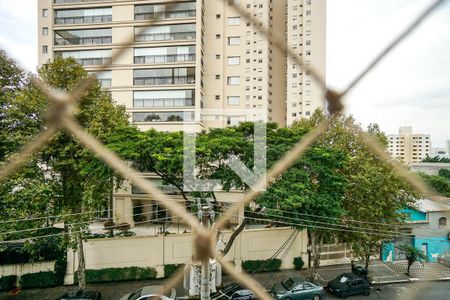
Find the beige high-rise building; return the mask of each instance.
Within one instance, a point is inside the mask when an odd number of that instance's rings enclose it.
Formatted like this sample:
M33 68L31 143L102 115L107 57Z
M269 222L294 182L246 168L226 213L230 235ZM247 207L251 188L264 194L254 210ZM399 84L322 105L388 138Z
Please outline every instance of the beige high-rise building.
M431 151L431 140L429 134L414 134L412 131L412 127L399 127L399 134L388 135L389 148L388 149L391 156L400 160L408 164L420 162L428 155L430 155Z
M142 129L155 128L159 130L181 130L183 124L192 124L198 129L231 125L252 118L247 112L256 110L264 112L266 120L285 126L302 117L307 117L317 108L325 108L323 92L307 72L303 72L299 65L276 48L260 31L264 28L268 29L273 37L279 37L295 50L300 57L325 77L325 0L205 0L201 1L131 0L38 0L39 65L44 64L55 56L74 57L90 72L95 73L104 86L110 90L114 99L127 107L132 122ZM259 21L253 25L235 11L237 4L246 9ZM125 46L125 52L105 71L98 73L100 64L110 62L113 55ZM207 117L210 109L223 111L224 117ZM149 20L155 20L152 26L148 26Z

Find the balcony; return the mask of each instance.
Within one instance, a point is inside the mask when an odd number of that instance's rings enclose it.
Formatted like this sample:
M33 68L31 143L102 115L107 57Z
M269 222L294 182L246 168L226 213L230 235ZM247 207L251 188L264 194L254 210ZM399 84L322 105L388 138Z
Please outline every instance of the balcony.
M196 37L196 32L194 31L192 32L168 33L164 33L144 34L136 34L135 37L135 41L138 42L158 41L179 40L186 40L195 39Z
M191 18L196 16L196 10L178 10L180 11L175 11L155 12L139 13L135 13L135 20L169 20L185 18Z
M134 99L133 102L133 106L136 107L179 107L194 106L194 99L190 98L155 98L151 99L147 98L148 99Z
M100 23L111 22L112 20L112 15L98 15L96 16L83 16L63 17L55 17L55 24L75 24L94 23Z
M156 85L187 84L195 84L195 76L174 76L170 77L142 77L134 78L134 85Z
M194 62L196 58L196 54L175 54L171 55L155 55L135 56L134 59L134 63L137 64L153 64L164 63L185 62Z
M55 40L55 45L59 46L70 45L88 45L107 44L111 44L112 42L112 37L110 36L101 36L103 37L97 36L99 37L94 37L74 38L66 38L56 37Z
M57 4L71 4L78 3L91 2L106 1L104 0L54 0L54 3Z
M101 65L105 64L109 64L112 62L112 58L76 58L75 60L80 64L84 66Z

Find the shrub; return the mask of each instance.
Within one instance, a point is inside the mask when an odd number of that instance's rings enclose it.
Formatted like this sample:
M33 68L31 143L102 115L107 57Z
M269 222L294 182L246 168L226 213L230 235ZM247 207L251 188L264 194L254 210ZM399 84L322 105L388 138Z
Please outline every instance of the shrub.
M59 259L55 262L54 268L54 272L56 280L56 283L59 285L63 285L64 283L64 279L66 274L67 264L67 258L65 255Z
M156 278L156 270L153 268L127 267L123 268L108 268L96 270L91 269L86 270L86 282L90 283L111 282L118 281L139 280L152 279Z
M117 233L116 234L115 232L114 237L129 237L136 236L136 233L135 233L131 231L122 231Z
M0 277L0 291L8 291L13 289L16 287L16 283L17 277L16 275L8 275L10 276L6 276Z
M302 257L295 257L293 260L294 268L297 270L301 270L304 265L304 260L303 262Z
M167 277L171 276L172 274L180 268L184 266L183 264L167 264L165 265L164 266L164 276Z
M20 283L19 284L21 288L25 289L36 288L40 288L53 287L58 285L58 281L56 276L54 272L48 271L50 272L42 272L26 274L22 275L20 279Z
M273 259L269 260L253 260L243 261L242 263L242 267L245 271L249 273L268 272L278 271L280 269L282 261L279 259Z

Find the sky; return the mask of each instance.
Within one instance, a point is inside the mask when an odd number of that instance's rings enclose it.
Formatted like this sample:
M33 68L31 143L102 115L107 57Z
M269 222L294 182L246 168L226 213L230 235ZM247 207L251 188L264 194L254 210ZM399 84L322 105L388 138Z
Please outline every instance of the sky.
M445 140L450 139L450 0L448 0L422 24L419 28L393 51L345 98L346 113L351 114L364 126L373 123L378 123L386 134L397 133L400 126L412 126L415 133L431 134L433 147L443 147ZM336 89L342 89L391 41L426 7L435 0L327 0L327 84ZM35 71L37 63L37 0L0 0L0 48L4 49L26 69Z

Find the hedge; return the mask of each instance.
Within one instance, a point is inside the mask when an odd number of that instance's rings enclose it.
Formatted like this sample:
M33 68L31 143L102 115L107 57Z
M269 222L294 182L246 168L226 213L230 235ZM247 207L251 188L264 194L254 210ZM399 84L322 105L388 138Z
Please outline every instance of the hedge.
M41 288L54 287L59 285L59 281L56 276L54 272L49 271L47 272L42 272L26 274L22 275L20 278L19 284L22 289Z
M120 281L139 280L152 279L156 278L156 270L153 268L127 267L123 268L108 268L96 270L90 269L86 270L86 283L94 283L109 282Z
M17 277L16 275L8 275L10 276L6 276L0 277L0 291L8 291L12 290L16 287L16 283Z
M64 255L55 262L54 268L54 272L57 284L59 285L63 285L64 283L64 279L66 274L67 266L67 259L66 255Z
M242 263L242 267L245 271L249 273L268 272L278 271L280 269L282 261L279 259L273 259L269 260L253 260L243 261Z
M164 265L164 277L168 277L172 275L175 271L179 269L179 268L185 266L182 264L168 264Z
M294 267L297 271L298 270L302 269L304 265L304 260L303 262L302 257L295 257L293 260Z

